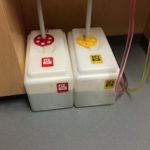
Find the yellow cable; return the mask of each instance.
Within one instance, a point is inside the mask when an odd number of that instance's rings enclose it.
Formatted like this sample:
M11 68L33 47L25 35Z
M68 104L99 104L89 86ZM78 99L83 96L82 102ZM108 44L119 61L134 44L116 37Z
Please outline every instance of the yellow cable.
M144 69L141 80L139 82L135 87L131 88L128 89L128 91L129 93L138 91L140 89L143 87L148 77L148 76L150 69L150 38L149 40L149 44L147 53L146 60L145 64Z

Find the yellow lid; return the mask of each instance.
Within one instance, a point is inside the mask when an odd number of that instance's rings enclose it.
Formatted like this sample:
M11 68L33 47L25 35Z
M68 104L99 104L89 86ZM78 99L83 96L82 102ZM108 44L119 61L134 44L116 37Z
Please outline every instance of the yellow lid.
M90 37L86 38L82 35L77 38L77 43L81 46L85 47L86 48L91 48L95 46L96 46L97 42L97 38L93 36L88 36Z

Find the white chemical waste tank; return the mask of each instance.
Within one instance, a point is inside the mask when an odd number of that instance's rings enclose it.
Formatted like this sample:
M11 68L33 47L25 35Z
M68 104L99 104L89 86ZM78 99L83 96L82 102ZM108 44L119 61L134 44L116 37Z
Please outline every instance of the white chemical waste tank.
M33 111L39 111L56 109L72 107L73 105L73 78L70 60L66 38L64 32L61 30L49 30L44 39L40 36L40 32L38 31L34 31L29 35L28 40L27 49L26 62L25 77L24 81L26 90L28 95L29 101L31 105Z
M97 105L101 105L112 104L114 103L116 98L116 94L114 90L116 79L118 75L119 71L119 67L108 42L102 28L91 28L89 39L88 37L85 41L84 35L85 31L84 29L74 29L68 34L69 46L72 64L74 76L74 89L75 103L76 107L92 106Z

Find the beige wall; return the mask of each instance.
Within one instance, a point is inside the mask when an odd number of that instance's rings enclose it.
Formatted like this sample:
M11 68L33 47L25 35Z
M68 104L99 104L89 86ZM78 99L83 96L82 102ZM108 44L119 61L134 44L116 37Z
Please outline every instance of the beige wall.
M0 0L0 51L0 97L3 96L22 94L26 91L24 91L23 80L24 72L25 52L25 41L23 27L22 16L20 7L19 2L18 0Z
M47 27L56 28L62 28L66 31L68 31L75 27L84 27L85 22L86 0L43 0L43 5L46 24ZM123 34L127 33L128 23L128 5L129 0L92 0L94 1L93 22L93 26L102 26L107 34L110 35L114 35ZM35 0L21 0L25 19L27 32L34 29L38 29L38 24L37 17L36 13ZM150 10L150 0L137 0L136 26L136 31L137 33L141 33L144 31L145 23L147 19L149 10Z

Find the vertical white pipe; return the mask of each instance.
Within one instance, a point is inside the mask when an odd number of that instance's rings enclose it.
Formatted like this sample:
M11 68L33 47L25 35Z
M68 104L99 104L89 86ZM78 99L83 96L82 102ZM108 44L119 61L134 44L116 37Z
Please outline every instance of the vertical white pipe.
M41 0L36 0L37 8L38 17L40 28L42 38L45 38L46 34L44 20L42 7Z
M85 37L87 38L89 36L91 28L91 22L92 14L92 10L93 0L87 0L87 8L86 21L86 30Z

